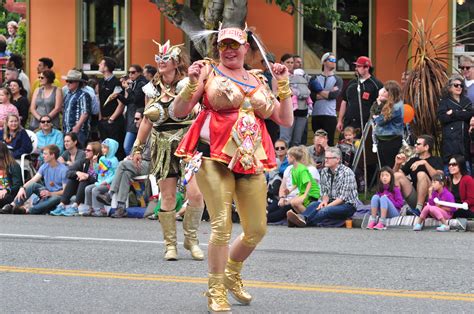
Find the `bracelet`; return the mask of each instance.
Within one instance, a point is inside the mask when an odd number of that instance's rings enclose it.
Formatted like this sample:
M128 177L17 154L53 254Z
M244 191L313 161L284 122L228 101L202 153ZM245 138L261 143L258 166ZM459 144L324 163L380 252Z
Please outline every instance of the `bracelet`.
M280 100L284 100L292 96L292 92L289 86L289 79L282 79L277 81L278 87L278 96Z
M135 141L134 146L133 144L132 154L136 154L137 153L142 154L144 150L145 146L145 144L140 142L141 141L137 138Z
M187 102L190 101L193 95L196 91L198 87L198 82L191 83L193 82L189 81L184 87L179 94L179 95L183 100Z

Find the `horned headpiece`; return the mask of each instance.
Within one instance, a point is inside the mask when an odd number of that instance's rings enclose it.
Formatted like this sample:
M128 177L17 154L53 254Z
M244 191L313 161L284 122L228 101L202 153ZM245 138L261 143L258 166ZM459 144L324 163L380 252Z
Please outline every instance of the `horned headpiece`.
M155 55L155 61L158 62L162 61L165 62L169 61L172 57L177 63L179 60L179 55L181 52L181 48L179 48L185 44L180 44L172 46L171 47L170 42L168 39L163 45L153 40L153 41L158 47L158 54Z

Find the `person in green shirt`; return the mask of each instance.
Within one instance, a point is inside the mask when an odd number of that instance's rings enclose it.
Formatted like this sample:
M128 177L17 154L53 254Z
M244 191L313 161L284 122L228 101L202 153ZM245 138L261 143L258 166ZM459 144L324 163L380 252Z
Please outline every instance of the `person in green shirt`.
M293 186L292 190L297 189L299 190L298 196L292 199L290 203L295 211L302 213L310 203L319 199L320 195L320 189L319 185L313 177L305 164L305 153L306 147L302 146L293 147L288 150L288 163L293 166L291 173Z

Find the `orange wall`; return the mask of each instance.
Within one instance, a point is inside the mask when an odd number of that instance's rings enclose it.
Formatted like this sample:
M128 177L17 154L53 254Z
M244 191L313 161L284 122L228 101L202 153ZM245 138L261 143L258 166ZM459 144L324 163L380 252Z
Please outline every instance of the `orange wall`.
M402 28L408 28L408 23L402 19L408 19L408 0L389 1L383 0L377 0L375 6L375 45L374 54L375 76L383 82L390 80L400 80L401 74L405 70L405 66L407 58L407 49L402 50L397 59L397 54L402 46L407 43L408 39L407 33L400 30Z
M28 58L30 75L30 79L33 83L37 76L36 69L39 57L51 57L54 61L54 70L57 75L65 75L68 70L76 66L76 0L30 0L29 31L29 38L30 46Z

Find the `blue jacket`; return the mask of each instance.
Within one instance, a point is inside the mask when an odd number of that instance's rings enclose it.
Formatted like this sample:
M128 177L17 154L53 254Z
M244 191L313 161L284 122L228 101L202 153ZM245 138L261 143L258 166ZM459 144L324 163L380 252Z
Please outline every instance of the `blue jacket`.
M37 148L37 150L41 153L42 150L45 146L53 144L57 146L60 150L60 154L62 154L64 146L63 137L63 133L58 130L53 128L49 134L44 134L43 130L39 130L36 134L38 139ZM42 155L40 155L40 159L42 160Z
M95 164L94 167L95 170L98 174L97 181L94 185L99 186L104 182L106 182L110 185L114 177L119 163L117 158L115 156L119 146L118 142L112 139L108 138L102 142L102 145L108 146L109 150L106 156L102 156L99 160L98 164Z
M375 134L378 136L403 136L404 128L403 130L404 124L403 118L404 116L404 106L402 101L398 101L400 102L395 103L393 107L391 119L386 122L382 113L376 118L374 119L375 125L376 123Z
M33 148L31 140L27 132L23 129L21 129L17 134L9 143L7 142L3 139L3 130L0 130L0 137L1 141L5 143L8 147L12 153L13 157L16 159L20 159L22 154L29 154L31 153Z

